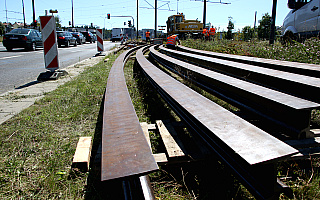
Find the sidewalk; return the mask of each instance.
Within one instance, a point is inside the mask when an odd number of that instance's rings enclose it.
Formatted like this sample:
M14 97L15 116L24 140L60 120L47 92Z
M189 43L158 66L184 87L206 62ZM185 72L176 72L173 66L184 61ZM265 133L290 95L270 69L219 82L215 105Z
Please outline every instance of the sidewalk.
M44 97L45 93L51 92L61 85L71 80L82 72L87 67L91 67L103 60L105 56L92 57L82 61L63 69L68 72L68 76L62 77L57 80L41 82L36 81L26 84L15 89L15 90L0 94L0 125L15 115L19 113L26 108L34 104L35 101L40 99ZM104 52L106 56L114 50Z

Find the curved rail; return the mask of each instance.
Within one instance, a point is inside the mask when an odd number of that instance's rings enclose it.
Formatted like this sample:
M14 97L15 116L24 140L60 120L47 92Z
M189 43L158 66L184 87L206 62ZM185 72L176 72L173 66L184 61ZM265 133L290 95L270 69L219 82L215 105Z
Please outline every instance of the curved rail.
M199 135L208 145L235 173L238 177L256 197L263 199L274 197L275 193L276 177L273 164L266 164L278 159L298 152L297 150L274 138L265 132L226 110L187 87L166 74L155 66L144 57L142 48L136 53L136 58L138 63L149 80L158 90L161 95L179 116L187 123L189 128Z
M110 72L105 93L102 134L102 155L101 178L102 181L136 175L140 175L152 172L158 169L157 163L156 163L142 130L138 118L136 114L130 97L127 88L124 76L123 68L128 58L138 47L126 51L119 56L115 61Z
M150 55L160 63L172 71L184 76L206 90L239 107L254 113L278 125L288 133L294 137L299 138L314 137L310 130L311 110L320 107L320 104L303 99L272 89L230 76L211 70L204 68L170 57L151 48L151 52ZM160 49L165 50L162 46ZM180 70L176 70L177 67Z

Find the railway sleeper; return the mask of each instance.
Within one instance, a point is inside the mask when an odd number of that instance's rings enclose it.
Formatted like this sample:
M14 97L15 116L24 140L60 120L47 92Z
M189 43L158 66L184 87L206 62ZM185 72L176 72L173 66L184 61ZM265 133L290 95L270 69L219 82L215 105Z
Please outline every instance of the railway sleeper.
M160 46L160 51L168 55L174 56L175 58L189 62L195 65L199 66L235 77L242 80L248 81L276 90L309 100L320 103L320 79L318 78L302 75L267 68L225 60L189 53L168 49Z
M287 135L291 135L291 137L300 139L309 138L313 138L314 134L310 130L311 110L320 106L320 104L315 103L268 88L248 82L244 80L240 80L233 77L187 63L160 53L152 47L150 55L165 67L178 74L190 80L205 90L225 100L238 107L247 110L279 125L281 130L282 128Z
M234 173L238 178L257 199L276 199L279 197L278 184L276 176L275 163L281 160L285 160L292 155L298 153L298 151L281 141L271 136L267 133L221 107L170 77L147 60L143 54L143 48L137 51L136 62L151 83L158 91L162 97L168 104L184 122L190 131L194 133L204 141L211 151L218 155L223 162L232 169Z

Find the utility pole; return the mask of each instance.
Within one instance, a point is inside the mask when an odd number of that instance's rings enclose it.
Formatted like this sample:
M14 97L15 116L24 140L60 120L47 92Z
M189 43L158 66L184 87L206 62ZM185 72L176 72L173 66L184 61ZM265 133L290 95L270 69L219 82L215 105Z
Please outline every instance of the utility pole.
M73 0L71 0L72 2L72 29L74 26L74 13Z
M203 28L205 28L206 20L206 1L208 0L204 0L204 5L203 18Z
M8 21L7 10L8 12L7 7L6 0L5 1L5 6L6 16L6 20L7 24L6 31L4 32L8 32L8 28L9 26Z
M24 0L22 0L23 12L24 28L26 28L25 14Z
M156 38L157 34L157 0L155 0L155 25L154 36L155 34L154 38Z
M254 26L253 36L255 36L256 26L257 12L258 11L255 11L255 15Z
M137 33L136 38L138 41L138 37L139 35L138 32L139 33L138 29L139 31L138 26L138 22L139 10L139 6L138 8L139 4L139 0L137 0L137 29L136 27L137 31L136 29Z
M36 29L37 25L35 22L36 18L35 20L35 9L34 0L32 0L33 14L33 19L34 29Z
M272 14L271 25L270 39L269 42L270 45L274 44L275 36L275 26L276 12L277 0L273 0Z

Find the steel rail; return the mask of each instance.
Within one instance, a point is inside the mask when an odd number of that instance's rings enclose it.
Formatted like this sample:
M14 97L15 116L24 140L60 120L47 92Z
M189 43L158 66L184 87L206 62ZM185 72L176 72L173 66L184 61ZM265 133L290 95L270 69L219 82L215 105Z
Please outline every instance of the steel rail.
M137 62L146 76L170 106L186 123L193 132L197 133L220 158L223 161L232 169L237 176L245 185L257 198L262 199L276 198L275 187L277 183L274 162L287 156L297 153L298 151L282 142L228 111L190 89L163 72L146 59L143 54L143 49L139 49L136 55Z
M286 128L288 132L296 138L309 138L314 136L310 130L311 110L320 107L320 104L315 103L267 88L213 71L193 65L165 55L160 53L151 46L149 55L170 70L181 75L195 83L204 89L234 104L261 116Z
M110 71L104 98L104 108L102 134L102 155L101 178L102 181L136 175L140 176L158 169L158 166L154 158L144 135L130 97L127 88L124 76L123 68L128 58L137 48L133 48L122 53L115 61Z
M160 51L166 54L170 54L170 55L182 60L213 70L241 79L248 81L268 87L283 92L291 94L298 97L317 102L320 103L320 79L318 78L301 75L272 69L265 68L247 64L239 63L231 61L214 58L209 57L195 54L178 51L165 48L160 45Z
M183 46L178 46L178 50L185 52L201 55L210 57L223 59L236 62L254 65L258 66L277 70L294 73L308 76L320 78L320 70L319 65L313 64L300 63L296 62L284 61L274 60L270 59L253 57L236 55L206 51L202 50L195 49Z

